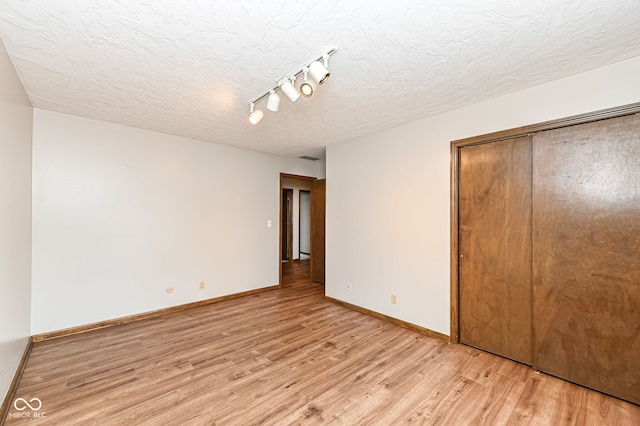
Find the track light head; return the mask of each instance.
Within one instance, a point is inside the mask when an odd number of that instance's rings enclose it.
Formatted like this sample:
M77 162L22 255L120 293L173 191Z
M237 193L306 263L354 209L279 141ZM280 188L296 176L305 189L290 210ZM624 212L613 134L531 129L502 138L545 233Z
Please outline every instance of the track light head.
M303 96L307 98L311 97L313 94L313 88L310 83L306 82L300 86L300 92L302 95Z
M313 79L319 84L323 84L331 76L327 68L328 66L328 61L329 55L325 54L322 59L323 63L316 61L312 62L309 66L309 71Z
M302 83L300 87L300 91L302 95L303 96L307 98L312 96L314 91L313 87L308 81L308 75L309 71L308 67L303 69L304 77L304 83Z
M260 122L264 116L264 115L263 111L259 110L254 110L254 103L250 103L250 109L249 120L251 124L256 124Z
M282 92L289 98L291 102L296 102L300 98L300 94L298 90L294 87L293 83L295 82L295 75L294 77L288 78L283 79L280 85Z
M279 95L275 93L275 90L271 90L268 98L266 108L270 111L275 112L279 111L280 99Z

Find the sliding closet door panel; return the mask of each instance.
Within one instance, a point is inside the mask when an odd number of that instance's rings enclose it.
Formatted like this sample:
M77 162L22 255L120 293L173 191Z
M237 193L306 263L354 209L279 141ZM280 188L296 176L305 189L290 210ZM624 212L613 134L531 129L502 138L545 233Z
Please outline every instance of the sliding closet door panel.
M534 348L534 365L541 370L636 403L640 403L640 116L630 116L543 132L534 137L533 209L533 265L535 337Z
M532 326L531 275L531 140L529 136L520 138L461 148L460 153L459 198L459 301L460 342L531 365Z

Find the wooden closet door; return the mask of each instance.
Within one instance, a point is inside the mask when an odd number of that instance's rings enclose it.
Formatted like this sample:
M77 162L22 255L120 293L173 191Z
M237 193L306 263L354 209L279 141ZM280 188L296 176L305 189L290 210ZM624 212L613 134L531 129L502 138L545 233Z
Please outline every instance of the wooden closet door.
M640 400L640 116L635 115L543 132L534 137L533 212L533 245L534 319L535 326L534 365L538 369L638 404Z
M459 322L461 342L531 365L532 334L531 265L531 137L524 137L462 148L460 152L459 169Z

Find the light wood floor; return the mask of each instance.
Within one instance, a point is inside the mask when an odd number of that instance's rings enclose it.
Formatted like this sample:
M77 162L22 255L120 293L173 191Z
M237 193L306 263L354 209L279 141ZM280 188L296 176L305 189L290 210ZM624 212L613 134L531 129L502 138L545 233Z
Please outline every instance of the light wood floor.
M35 420L8 418L6 424L53 425L224 425L278 424L393 425L407 424L452 425L476 424L589 425L640 425L640 407L531 370L527 367L478 350L433 339L323 300L323 286L305 280L308 261L285 265L285 288L139 322L35 344L16 396L41 399L46 418Z

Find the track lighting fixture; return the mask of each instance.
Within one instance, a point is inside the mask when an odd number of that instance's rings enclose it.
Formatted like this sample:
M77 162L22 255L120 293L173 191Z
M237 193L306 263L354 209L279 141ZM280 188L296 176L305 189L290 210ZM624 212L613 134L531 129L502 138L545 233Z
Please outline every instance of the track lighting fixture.
M303 71L304 77L304 81L301 85L300 87L300 91L303 96L308 98L312 96L314 91L313 87L308 81L308 77L309 69L304 67Z
M271 90L269 96L267 100L267 105L266 107L269 111L276 112L278 111L280 102L280 98L278 94L275 93L275 90Z
M288 97L291 102L295 102L300 98L301 94L306 98L311 97L316 89L313 83L308 79L309 75L318 84L324 84L330 76L328 69L328 61L329 57L336 52L337 48L332 48L320 57L308 63L295 72L277 81L276 85L250 103L250 109L249 120L252 124L256 124L262 120L264 113L260 110L254 110L255 104L268 96L266 108L270 111L275 112L279 111L280 97L275 91L280 90ZM304 74L304 81L300 86L299 91L295 86L295 81L300 74Z
M300 98L300 94L298 90L294 86L295 80L295 76L283 79L280 87L285 95L289 98L291 102L296 102Z
M255 124L259 123L262 119L264 115L263 111L259 110L254 110L254 103L250 103L250 109L249 120L251 124Z
M315 61L310 64L309 69L312 78L319 84L323 84L329 78L330 74L327 68L328 66L328 61L329 55L325 54L322 58L323 62Z

